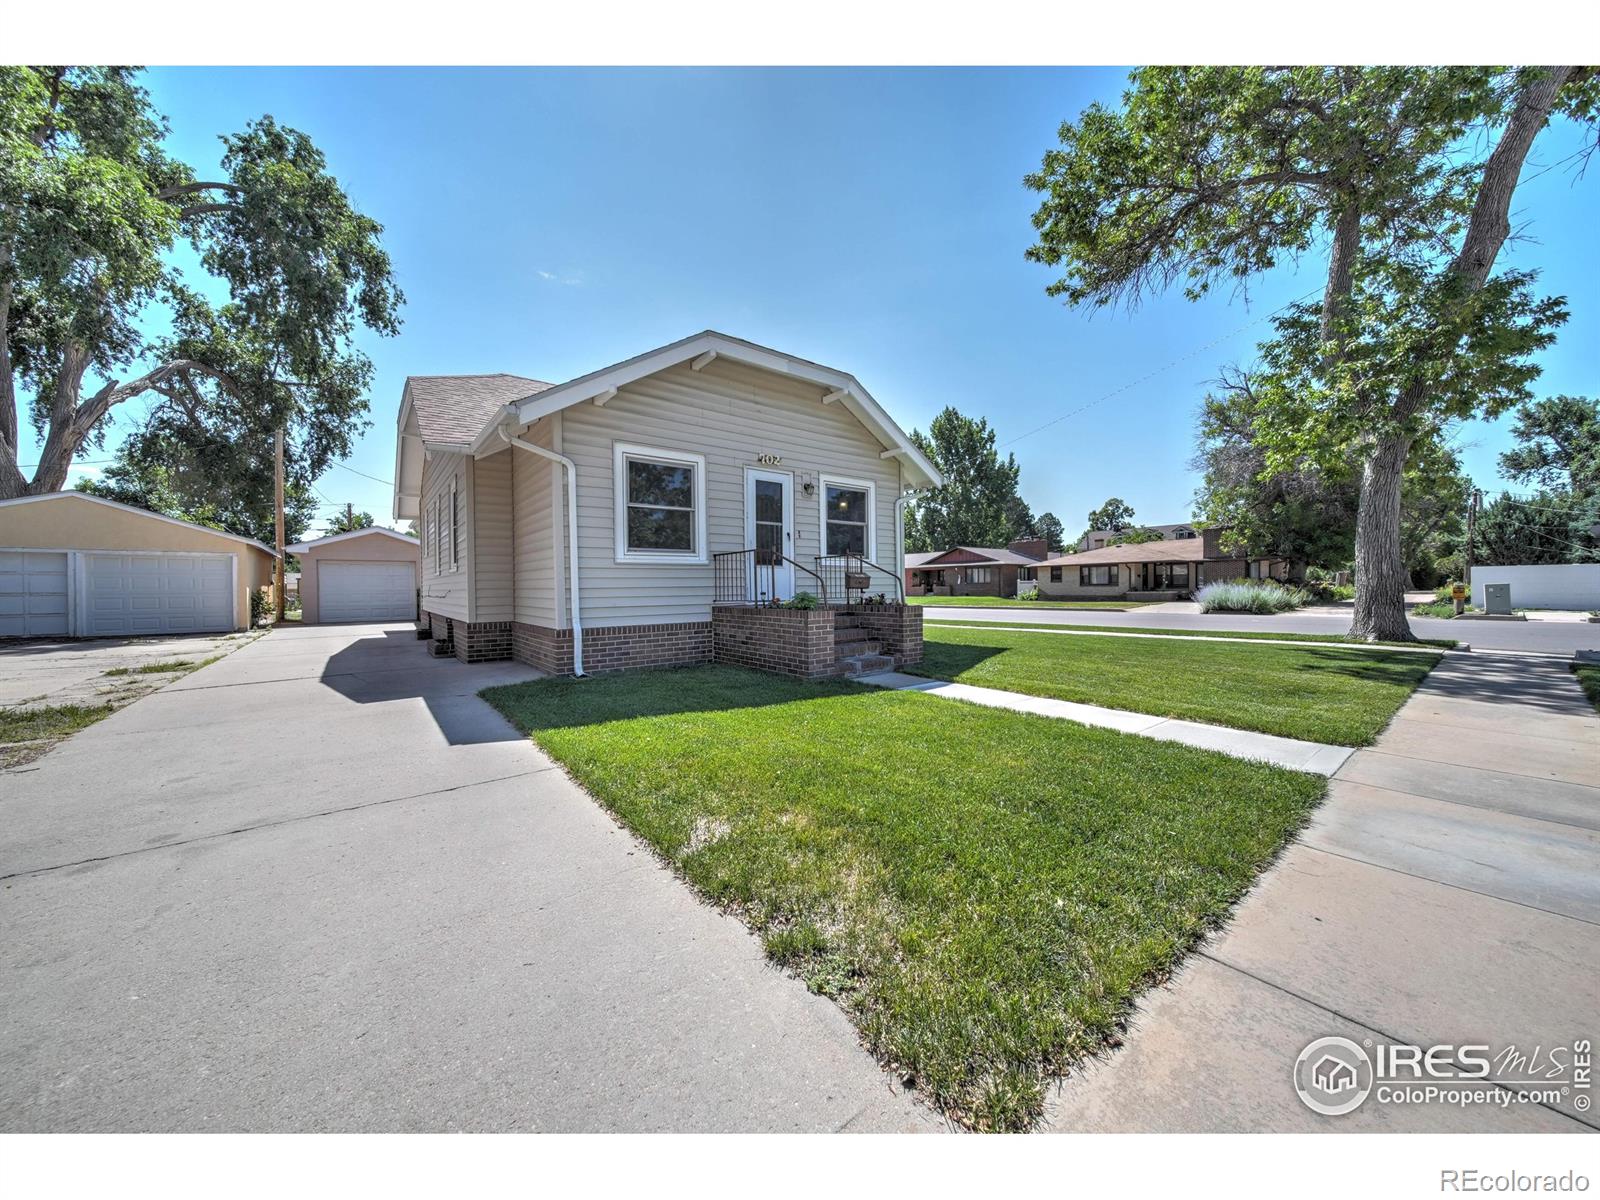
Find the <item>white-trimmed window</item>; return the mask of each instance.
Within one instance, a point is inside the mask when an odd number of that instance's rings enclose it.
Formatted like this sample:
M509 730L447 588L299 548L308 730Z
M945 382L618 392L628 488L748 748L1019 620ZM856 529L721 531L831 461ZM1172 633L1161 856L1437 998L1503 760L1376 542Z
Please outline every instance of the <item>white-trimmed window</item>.
M820 481L820 522L823 554L827 556L854 554L871 560L875 558L875 488L870 482L824 477Z
M618 443L614 445L615 555L618 562L705 563L706 553L705 457L681 451Z

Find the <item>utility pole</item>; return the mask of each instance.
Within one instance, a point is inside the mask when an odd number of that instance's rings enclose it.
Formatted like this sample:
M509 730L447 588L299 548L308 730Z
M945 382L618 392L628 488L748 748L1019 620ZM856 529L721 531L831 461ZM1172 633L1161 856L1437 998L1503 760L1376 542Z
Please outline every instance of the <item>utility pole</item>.
M1470 588L1473 562L1475 522L1482 496L1481 490L1474 488L1470 500L1467 521L1467 534L1464 558L1464 581Z
M353 502L347 502L346 509L347 522L346 523L346 531L354 530L353 519Z
M276 622L284 621L286 606L285 535L284 518L285 495L284 472L284 433L281 427L275 432L275 468L274 487L275 509L275 547L278 556L275 569L275 606Z

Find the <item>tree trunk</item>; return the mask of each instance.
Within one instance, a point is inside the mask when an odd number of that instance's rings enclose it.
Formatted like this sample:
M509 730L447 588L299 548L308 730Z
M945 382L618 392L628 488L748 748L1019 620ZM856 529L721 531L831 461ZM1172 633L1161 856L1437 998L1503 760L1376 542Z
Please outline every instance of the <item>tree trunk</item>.
M1377 442L1363 464L1358 514L1356 548L1356 594L1351 636L1368 641L1414 641L1405 612L1404 595L1408 582L1401 552L1400 517L1403 472L1411 439L1395 435Z

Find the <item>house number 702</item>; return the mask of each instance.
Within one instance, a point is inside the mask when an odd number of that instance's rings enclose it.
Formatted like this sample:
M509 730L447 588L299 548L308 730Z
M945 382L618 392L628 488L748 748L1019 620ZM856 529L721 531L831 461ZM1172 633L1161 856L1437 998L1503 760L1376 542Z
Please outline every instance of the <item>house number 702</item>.
M776 466L781 464L781 457L774 454L765 453L757 456L757 460L758 464L768 466Z

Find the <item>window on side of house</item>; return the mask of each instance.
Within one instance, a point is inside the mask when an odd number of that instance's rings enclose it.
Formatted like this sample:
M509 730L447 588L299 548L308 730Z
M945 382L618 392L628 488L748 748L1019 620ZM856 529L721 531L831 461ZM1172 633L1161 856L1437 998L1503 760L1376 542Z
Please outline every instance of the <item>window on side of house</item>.
M855 554L870 560L874 555L872 528L874 517L874 490L871 484L845 480L831 480L824 478L821 482L823 549L826 555Z
M449 531L450 545L450 561L453 570L459 566L459 555L461 539L460 503L458 485L453 479L450 494L450 527Z
M966 569L967 582L974 584L986 584L992 582L992 568L986 567L970 567Z
M1080 566L1080 586L1114 586L1117 582L1117 567L1110 565L1105 566Z
M1059 583L1063 581L1063 568L1059 567L1051 567L1050 572L1049 581L1053 583Z
M1188 587L1190 570L1187 563L1173 564L1169 570L1169 586L1177 586Z
M705 562L705 464L702 456L680 452L617 444L614 449L616 520L616 557L618 561L650 562Z

